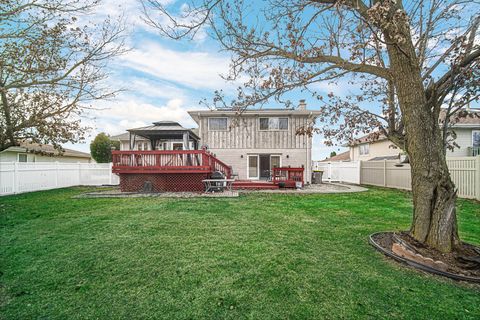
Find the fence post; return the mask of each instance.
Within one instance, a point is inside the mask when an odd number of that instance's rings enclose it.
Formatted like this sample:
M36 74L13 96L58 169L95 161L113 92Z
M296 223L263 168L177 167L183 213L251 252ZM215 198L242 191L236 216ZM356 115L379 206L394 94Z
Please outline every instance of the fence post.
M358 160L358 184L361 184L361 174L362 160Z
M383 170L383 175L384 187L387 187L387 161L388 160L384 159Z
M14 194L18 192L18 164L17 162L13 162L13 168L14 166L13 175L13 187L12 185L13 192Z
M476 158L475 165L475 185L476 195L476 199L480 201L480 155L478 155L474 158Z
M55 187L58 187L58 181L59 169L59 165L58 161L55 161Z
M78 179L78 185L82 185L81 180L81 164L79 161L77 164L78 173L77 171L78 175L77 173Z
M109 164L109 185L112 185L113 183L112 174L113 176L112 169L113 164L111 161Z

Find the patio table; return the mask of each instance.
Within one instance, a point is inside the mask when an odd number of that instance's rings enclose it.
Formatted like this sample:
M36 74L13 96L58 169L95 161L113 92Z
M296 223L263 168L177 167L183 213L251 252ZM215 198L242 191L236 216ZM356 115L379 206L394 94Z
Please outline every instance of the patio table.
M228 191L232 191L232 186L235 179L206 179L201 181L205 184L205 192L219 191L223 192L226 188Z

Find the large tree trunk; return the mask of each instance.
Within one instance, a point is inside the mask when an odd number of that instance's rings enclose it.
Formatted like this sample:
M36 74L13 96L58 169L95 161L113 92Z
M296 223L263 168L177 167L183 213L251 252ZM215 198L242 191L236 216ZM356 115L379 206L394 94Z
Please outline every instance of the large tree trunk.
M406 139L405 148L410 160L411 168L413 203L413 220L410 233L413 238L431 247L444 252L451 252L459 243L455 210L456 198L456 190L449 174L444 151L444 146L438 121L438 112L427 99L420 69L413 45L407 41L400 47L396 45L387 45L388 49L393 76L406 133ZM404 34L409 35L410 30L407 26Z

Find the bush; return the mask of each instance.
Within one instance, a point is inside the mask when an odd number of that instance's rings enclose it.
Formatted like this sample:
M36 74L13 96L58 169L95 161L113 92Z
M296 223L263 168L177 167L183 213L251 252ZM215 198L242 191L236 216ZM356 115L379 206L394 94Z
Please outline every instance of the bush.
M112 148L118 150L120 146L119 141L112 141L108 135L102 132L97 135L90 145L91 156L92 156L94 160L98 163L108 163L112 161L112 152L111 154Z

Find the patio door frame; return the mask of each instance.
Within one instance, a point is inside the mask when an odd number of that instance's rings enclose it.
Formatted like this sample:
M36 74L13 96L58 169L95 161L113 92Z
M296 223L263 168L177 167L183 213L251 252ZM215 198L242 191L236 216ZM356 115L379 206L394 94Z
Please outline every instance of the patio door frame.
M255 180L259 180L260 165L259 160L260 162L259 155L257 154L253 155L247 155L247 178L250 179ZM256 164L257 162L256 171L256 176L250 176L250 159L251 157L255 157L257 159Z
M270 154L270 170L273 170L272 163L272 157L278 157L279 159L279 167L282 167L282 155L280 154Z

